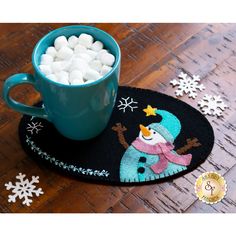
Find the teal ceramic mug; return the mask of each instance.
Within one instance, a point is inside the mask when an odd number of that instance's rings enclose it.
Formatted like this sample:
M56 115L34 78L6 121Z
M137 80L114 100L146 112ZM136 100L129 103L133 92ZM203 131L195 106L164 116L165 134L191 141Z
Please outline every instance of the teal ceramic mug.
M12 75L5 81L3 89L3 97L9 107L19 112L29 115L46 119L53 123L57 130L63 135L68 138L76 140L85 140L93 138L102 132L105 128L111 115L115 102L117 93L120 70L121 55L119 46L112 36L101 30L90 26L73 25L51 31L40 40L35 47L32 56L32 62L34 70L34 75L24 73ZM55 38L62 35L68 37L72 35L79 35L82 33L87 33L93 36L95 39L103 42L105 48L109 50L115 57L115 62L111 71L102 78L94 82L82 85L63 85L50 80L40 71L39 67L41 55L45 52L48 47L53 45ZM11 88L21 84L28 84L33 85L41 94L44 106L40 108L25 105L14 100L9 95Z

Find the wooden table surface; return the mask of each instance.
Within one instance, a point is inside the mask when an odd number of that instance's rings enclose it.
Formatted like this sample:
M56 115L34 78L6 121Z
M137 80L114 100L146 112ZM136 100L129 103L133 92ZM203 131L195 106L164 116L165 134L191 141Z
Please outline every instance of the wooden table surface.
M199 74L206 88L204 92L199 93L196 100L189 99L185 96L180 99L197 108L197 101L203 97L205 93L220 94L229 107L224 113L224 118L207 117L214 129L215 135L215 143L212 153L200 167L188 174L172 181L144 186L128 187L109 186L84 182L66 177L36 164L32 159L27 156L21 147L18 136L18 125L21 118L20 114L8 108L0 97L0 212L236 212L236 83L236 24L92 24L110 33L119 43L122 53L122 62L120 84L134 87L147 88L174 96L174 89L169 85L169 81L177 76L180 71L184 71L190 74ZM32 73L31 54L35 44L45 33L67 24L0 24L0 85L1 89L6 78L12 74L22 72ZM194 184L197 177L205 171L216 171L224 176L228 185L228 193L222 202L211 206L203 203L196 198L194 191ZM24 173L29 177L36 175L40 177L40 182L37 186L42 187L45 194L34 198L31 207L23 206L19 200L14 203L8 203L7 199L10 192L6 190L4 184L10 181L14 181L16 175L20 172ZM19 86L12 91L13 98L30 105L40 100L40 95L30 86Z

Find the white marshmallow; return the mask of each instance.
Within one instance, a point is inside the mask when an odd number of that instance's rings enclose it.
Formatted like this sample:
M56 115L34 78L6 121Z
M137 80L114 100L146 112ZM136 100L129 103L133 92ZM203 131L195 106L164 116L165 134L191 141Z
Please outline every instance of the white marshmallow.
M88 49L86 53L90 56L92 60L96 58L97 52L96 52L92 50Z
M92 50L97 52L103 49L103 43L99 41L95 41L92 45L91 48Z
M75 47L78 43L78 38L75 36L73 35L68 38L68 43L70 47L71 48L75 48Z
M58 72L56 75L59 79L63 77L64 77L68 79L69 77L69 73L65 71L61 70L63 71Z
M80 58L74 58L72 61L72 62L70 66L69 71L72 71L76 69L80 71L82 71L80 72L84 75L89 67L87 62L84 60Z
M77 55L76 53L76 57L80 58L86 61L87 63L91 61L93 59L90 57L91 56L86 53L78 53Z
M74 49L74 53L76 54L81 53L86 53L87 50L85 46L78 44L77 44Z
M73 80L83 80L83 75L81 71L77 70L74 70L70 72L69 77L69 81L71 84Z
M84 33L83 33L79 36L78 41L78 43L86 47L86 48L90 48L92 46L93 42L93 37L91 35Z
M112 54L108 53L104 53L102 54L100 59L103 64L110 66L112 66L115 60L115 58Z
M103 65L101 69L100 74L103 76L109 72L112 68L112 67L105 65Z
M55 48L56 47L50 46L52 47L48 47L46 51L46 54L52 56L54 58L56 56L57 52Z
M61 61L61 59L57 57L55 57L54 60L54 62L59 61Z
M79 85L84 84L84 83L83 79L74 79L71 83L71 85Z
M90 62L89 63L90 68L91 68L99 72L100 72L101 68L102 68L102 64L100 60L94 60Z
M46 76L47 78L55 82L58 82L57 76L54 74L50 74Z
M66 36L61 36L55 39L54 44L55 47L52 46L47 49L45 54L41 55L41 63L39 67L42 72L50 79L59 83L66 84L80 84L89 83L95 81L99 79L110 71L116 58L105 49L103 49L103 43L99 41L93 42L93 37L83 32L78 38L74 35L70 36L67 41Z
M57 57L63 59L64 61L64 59L66 60L71 58L73 54L73 50L68 47L64 46L62 47L61 47L57 54Z
M59 80L57 81L62 84L69 85L69 83L67 79L66 78L62 78Z
M53 57L52 56L47 54L43 54L41 57L41 65L50 65L53 61Z
M52 70L50 65L39 65L39 67L42 73L44 73L46 75L52 74Z
M65 60L61 61L63 70L65 71L69 71L71 64L73 60L72 58L68 60Z
M53 73L56 73L62 71L64 69L64 65L62 61L54 61L51 65L51 66Z
M103 50L100 50L97 54L96 58L100 60L102 55L105 53L109 53L108 52L106 49L101 49Z
M67 40L65 36L60 36L56 38L54 42L55 49L58 50L63 47L66 46L68 47L69 45Z
M64 84L69 84L69 73L64 71L60 71L60 72L56 74L57 78L58 78L58 82Z
M101 77L99 73L95 70L92 69L88 69L85 74L84 77L86 80L96 80L100 78Z

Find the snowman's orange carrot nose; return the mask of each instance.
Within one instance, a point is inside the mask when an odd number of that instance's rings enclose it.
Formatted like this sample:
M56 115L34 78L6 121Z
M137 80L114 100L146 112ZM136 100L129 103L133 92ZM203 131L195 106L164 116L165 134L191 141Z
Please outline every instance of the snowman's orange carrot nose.
M144 137L145 136L150 136L151 134L151 133L146 127L141 124L139 126L141 131Z

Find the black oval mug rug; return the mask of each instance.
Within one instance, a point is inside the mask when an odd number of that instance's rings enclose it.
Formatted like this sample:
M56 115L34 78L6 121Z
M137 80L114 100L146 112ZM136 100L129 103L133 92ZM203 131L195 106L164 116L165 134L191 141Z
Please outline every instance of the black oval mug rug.
M46 120L24 115L19 126L19 134L22 145L24 149L31 157L64 173L90 181L106 182L112 184L124 184L129 183L133 184L155 182L163 181L183 175L193 170L206 160L213 147L214 139L213 129L205 117L198 111L189 105L175 98L156 92L150 90L127 87L119 87L116 103L111 118L107 127L98 137L88 141L76 141L70 140L59 134L52 124ZM42 106L41 102L36 106Z

